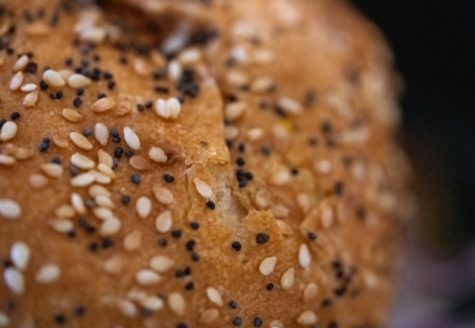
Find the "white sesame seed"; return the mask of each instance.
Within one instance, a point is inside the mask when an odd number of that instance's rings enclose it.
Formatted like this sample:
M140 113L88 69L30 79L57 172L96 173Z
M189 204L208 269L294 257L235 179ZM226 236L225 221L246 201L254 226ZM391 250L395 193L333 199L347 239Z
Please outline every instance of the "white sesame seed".
M121 222L119 219L115 218L111 218L102 222L102 223L99 230L100 235L105 236L110 236L115 234L120 231L121 226Z
M259 49L254 52L254 61L259 64L268 64L273 61L274 57L274 54L272 50L268 49Z
M177 119L180 114L181 110L181 105L177 98L172 97L166 100L160 99L155 102L155 110L157 114L158 115L163 118L168 119Z
M91 80L87 77L81 74L73 74L69 76L67 80L69 86L75 89L83 88L87 86L91 83Z
M300 266L303 268L308 268L311 264L311 255L308 246L305 244L301 244L299 248L298 258Z
M303 297L305 303L308 303L312 301L317 297L318 293L318 286L313 281L306 286L304 290Z
M2 129L1 127L0 136L0 140L3 141L7 141L12 139L16 136L18 129L18 127L16 123L12 121L6 121L8 122L4 123Z
M259 270L262 275L266 276L271 274L274 270L275 266L277 262L277 257L275 256L270 256L272 257L268 257L262 260L259 266Z
M96 101L91 108L93 112L97 113L101 113L107 111L111 109L116 105L115 101L111 98L107 97L105 97Z
M97 168L99 172L92 170L91 173L93 173L95 177L95 181L102 184L106 184L110 183L112 179L116 177L114 170L107 165L102 163L101 163L99 164L98 164Z
M88 157L79 153L74 153L71 157L70 159L71 163L81 169L91 169L95 166L95 162Z
M149 162L147 159L140 155L133 155L129 160L129 164L130 164L132 168L139 170L149 170L151 167Z
M134 230L125 236L124 238L123 245L124 243L124 248L129 251L133 251L139 249L141 244L142 236L141 232L137 230Z
M291 177L290 173L288 169L281 169L275 173L271 176L271 183L277 186L280 186L290 182L291 178Z
M130 148L135 150L139 150L141 146L140 140L137 134L129 127L125 127L123 130L124 136L125 141Z
M136 73L141 76L146 76L150 74L150 67L144 59L140 58L135 58L132 63L135 73Z
M89 189L88 192L91 197L96 197L100 195L103 195L109 197L111 196L111 193L104 187L100 185L94 184L96 185L92 185Z
M227 104L225 108L225 118L232 121L238 119L244 112L245 108L245 104L241 102L234 102Z
M139 284L145 286L152 285L157 283L161 280L161 276L159 274L152 270L148 269L140 269L136 274L136 279Z
M150 267L154 270L160 273L166 272L167 271L172 268L175 262L170 258L168 256L162 255L158 255L151 258L151 259L149 263Z
M13 263L17 268L23 271L27 268L30 258L30 253L31 255L30 249L26 243L22 241L17 241L12 245L11 252L10 256Z
M152 311L156 311L161 310L164 306L164 301L160 298L157 296L148 296L141 302L142 306L147 309Z
M264 135L264 133L263 129L259 128L250 128L246 133L247 138L251 141L257 141L261 139Z
M151 160L155 162L162 163L166 163L168 159L166 154L165 153L161 148L157 147L151 147L148 153L148 155Z
M151 201L149 197L141 196L143 197L138 198L137 202L136 203L136 209L137 213L140 218L145 219L150 215L152 209L152 205Z
M103 146L107 145L107 144L109 137L109 131L106 125L102 123L96 123L94 129L94 135L97 141Z
M190 48L184 50L180 53L179 58L180 62L184 65L189 65L193 64L197 62L201 59L201 51L197 48Z
M296 101L290 98L286 97L281 97L278 101L278 105L285 113L290 114L298 114L302 112L302 106Z
M201 313L198 319L198 324L209 324L215 321L219 316L219 311L216 309L207 309Z
M5 283L12 292L17 295L22 295L25 291L25 280L23 274L19 271L17 269L9 267L5 269L4 274L4 279Z
M49 182L49 179L43 175L41 174L31 174L29 177L29 183L32 188L37 189L41 189L47 186Z
M60 269L57 265L52 263L47 263L49 264L44 265L40 268L36 274L35 279L37 283L44 284L48 284L52 283L56 281L60 278L61 274L61 270Z
M88 211L87 210L83 201L82 197L77 193L72 193L71 196L71 203L75 211L79 214L84 214Z
M3 198L5 199L0 199L0 216L10 220L18 219L20 216L22 212L22 210L19 204L15 201L11 199L9 199Z
M60 88L60 87L64 87L66 83L65 82L63 78L57 71L51 69L47 69L43 74L43 78L47 84L53 87Z
M91 185L95 180L95 178L93 174L89 173L82 173L84 174L80 174L72 178L71 179L70 181L72 186L77 187L85 187Z
M93 146L89 140L83 135L81 133L75 132L71 132L69 135L69 137L74 144L78 147L85 150L90 150L94 147Z
M115 208L115 205L111 198L105 195L97 195L94 199L97 206L102 207L110 208L111 209Z
M172 216L170 211L166 210L159 214L156 219L156 225L155 223L156 228L158 231L163 233L167 232L172 228L173 222Z
M281 204L278 204L273 206L272 205L271 210L272 212L276 218L285 218L289 215L290 211L290 209L285 206Z
M82 121L84 118L84 117L79 111L72 109L68 108L64 108L62 111L62 114L63 118L70 122L72 122L74 123Z
M316 314L312 311L305 311L301 313L297 319L297 322L301 325L312 325L316 323L317 323L317 318Z
M273 80L267 77L261 77L259 78L258 78L252 83L250 87L252 91L257 92L265 92L271 89L271 86L272 88L274 84Z
M220 293L216 288L212 287L208 287L206 290L206 293L209 300L213 303L221 307L222 305L223 307L223 301L222 297Z
M311 204L311 200L309 194L301 192L302 193L298 193L296 197L296 201L299 207L302 211L302 212L306 213L310 210Z
M173 60L169 62L168 69L168 74L171 80L174 81L178 81L182 74L182 68L179 62L175 60Z
M55 211L55 215L60 218L66 219L70 219L74 217L75 217L76 214L73 207L71 205L67 204L61 204Z
M0 154L0 165L9 166L10 166L16 163L16 161L14 157L4 154Z
M49 224L54 231L61 233L67 233L72 231L73 229L74 231L74 225L72 221L68 219L55 219L50 222L49 223Z
M295 278L295 271L293 268L289 268L282 274L280 282L281 287L285 290L287 290L291 288L294 284Z
M13 67L13 71L19 71L24 69L27 65L29 61L29 57L27 55L23 55L18 58L18 59L15 63Z
M27 93L37 90L37 85L34 83L28 83L21 86L20 90Z
M7 327L10 325L10 320L8 316L4 312L0 312L0 328Z
M93 214L98 218L102 220L104 220L113 219L115 216L111 209L103 207L95 207L93 210Z
M118 255L114 255L103 262L103 267L106 272L110 274L117 274L121 272L124 266L124 262L120 256Z
M109 168L112 168L114 164L114 162L112 156L108 153L101 149L99 149L98 152L98 162L101 164L103 164Z
M332 169L332 165L330 161L321 159L323 160L319 160L314 163L314 169L317 173L324 174L328 174L331 170Z
M209 185L207 183L200 179L195 177L193 180L195 187L197 191L203 198L208 199L213 196L213 191Z
M33 91L25 95L22 105L26 107L31 107L35 106L38 100L39 92L37 91Z
M135 304L128 300L122 299L117 301L117 306L120 312L125 316L131 318L136 316L137 314L137 309L135 305Z
M161 203L165 205L169 205L174 203L175 199L172 193L168 188L159 186L160 185L155 185L152 187L152 191L156 199Z
M247 49L245 47L238 45L239 46L234 46L234 47L231 52L231 54L232 58L236 60L238 63L245 64L249 62L249 53Z
M23 82L24 76L22 72L20 71L14 75L10 81L9 86L9 87L11 91L15 91L19 89L21 86Z
M330 228L333 224L334 220L334 212L331 206L327 204L326 206L322 206L321 209L320 216L320 220L322 227L326 229Z
M239 128L233 125L226 125L225 128L224 133L225 131L225 136L226 140L233 140L237 138L240 132Z
M184 299L182 295L176 292L174 292L168 295L167 301L168 307L176 314L180 316L184 316L186 308L186 304Z
M22 161L30 158L33 157L34 154L33 149L30 148L16 147L15 148L12 155L16 158L15 159Z
M52 138L54 145L55 145L60 148L65 148L69 146L69 144L66 138L62 137L63 136L54 135Z
M81 29L79 35L81 40L87 42L96 43L94 44L102 43L105 39L107 34L105 28L92 25L90 25Z
M247 84L249 81L249 76L245 73L243 71L235 70L229 70L226 77L227 81L231 86L236 87L240 87Z
M52 178L57 178L61 177L63 173L63 169L61 165L60 164L52 163L44 163L46 164L42 164L41 167L42 171L48 176Z
M280 321L278 320L274 320L269 324L269 328L285 328L284 324Z

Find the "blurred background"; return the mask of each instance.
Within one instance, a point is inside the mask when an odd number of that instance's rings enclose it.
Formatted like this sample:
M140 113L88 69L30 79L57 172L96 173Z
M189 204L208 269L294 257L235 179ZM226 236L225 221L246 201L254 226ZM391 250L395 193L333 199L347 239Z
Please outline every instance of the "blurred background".
M405 94L402 100L404 123L401 139L413 162L416 178L414 188L418 195L419 211L408 227L406 249L407 257L405 271L400 283L400 293L389 328L453 328L475 328L475 106L475 0L352 0L356 5L382 29L394 51L398 70L402 73L406 86Z

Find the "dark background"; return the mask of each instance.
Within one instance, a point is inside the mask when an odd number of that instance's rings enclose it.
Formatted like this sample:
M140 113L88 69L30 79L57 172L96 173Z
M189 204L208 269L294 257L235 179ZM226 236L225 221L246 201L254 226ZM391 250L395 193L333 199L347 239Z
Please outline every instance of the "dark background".
M396 66L405 80L405 94L402 100L403 116L402 142L412 161L416 177L414 188L418 196L419 208L418 215L409 222L407 237L407 260L405 274L401 282L401 293L390 327L475 327L475 116L475 0L436 0L432 1L412 0L353 0L355 4L382 29L395 54Z

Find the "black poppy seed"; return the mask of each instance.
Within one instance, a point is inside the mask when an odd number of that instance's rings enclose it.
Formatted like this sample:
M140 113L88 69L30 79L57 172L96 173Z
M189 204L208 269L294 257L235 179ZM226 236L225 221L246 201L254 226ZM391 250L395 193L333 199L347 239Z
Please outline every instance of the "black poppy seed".
M132 150L129 150L126 152L126 156L129 158L133 157L135 154L136 153Z
M99 92L96 98L98 99L101 99L107 97L107 96L104 92L100 92L100 94Z
M4 261L3 259L3 264L4 268L12 267L13 265L13 261L12 263L11 259L5 259Z
M87 137L91 137L92 136L94 132L93 128L89 127L87 128L85 128L82 133L83 133L83 135Z
M113 91L116 85L115 81L109 81L107 85L107 88L112 91L112 89Z
M181 323L177 324L176 328L188 328L188 325L185 323Z
M188 266L184 268L184 274L187 276L191 275L192 270L190 266L189 268Z
M236 301L232 300L228 303L228 304L231 309L235 309L238 308L238 303Z
M42 91L43 90L47 90L49 86L48 85L45 80L40 80L39 85Z
M121 203L124 205L128 205L130 203L131 199L132 198L128 195L122 195L121 199Z
M99 248L99 244L97 242L94 242L90 243L88 247L91 252L97 252Z
M154 87L154 90L158 93L165 94L169 94L170 92L169 88L165 86L160 86L158 85Z
M11 120L16 120L20 118L21 117L20 113L15 111L16 112L12 112L10 115Z
M153 106L153 102L151 100L147 100L144 104L144 106L148 109L149 109Z
M232 323L233 323L234 326L241 326L242 322L242 321L241 317L238 316L234 318Z
M242 246L240 242L236 241L234 241L234 243L233 241L231 245L232 249L233 249L238 252L241 250Z
M317 239L317 235L313 232L308 232L307 236L309 240L314 241Z
M69 57L65 59L65 65L70 67L71 66L73 65L73 58Z
M175 277L178 278L184 278L186 275L183 269L177 269L175 272Z
M206 204L206 205L209 209L214 210L216 207L215 203L211 200L208 200Z
M38 68L38 64L34 62L29 62L25 68L24 70L26 73L35 74L37 73Z
M52 93L48 96L50 96L50 99L55 100L56 100L56 93Z
M173 230L171 233L172 237L176 238L177 239L181 238L182 234L182 231L178 229L177 230Z
M252 172L244 172L244 177L249 181L253 180L254 176Z
M160 238L158 241L159 246L163 248L167 246L168 245L168 241L164 238Z
M244 166L245 164L245 160L243 158L239 157L236 159L236 164L239 166Z
M12 311L16 309L17 306L15 302L16 301L10 300L8 301L7 301L5 305L5 309L8 311Z
M188 251L193 251L196 245L196 241L194 240L191 240L187 241L185 246Z
M63 91L59 90L55 93L55 98L58 100L63 98Z
M256 242L259 244L264 244L268 242L270 237L269 236L268 234L264 233L258 233L256 236Z
M77 108L78 108L82 105L82 101L81 98L77 97L73 100L73 106Z
M137 104L136 106L138 111L141 112L143 112L145 109L144 105L140 104Z
M268 291L272 291L273 290L275 285L273 283L269 283L266 285L266 288Z
M321 131L326 134L331 133L333 129L332 125L330 121L326 120L327 121L322 122L321 127Z
M295 168L291 168L291 175L296 176L299 174L299 169L294 167Z
M71 230L67 232L67 236L71 239L75 239L77 235L76 231L75 230Z
M348 289L344 286L340 287L334 290L334 293L336 297L340 297L344 296L347 290Z
M240 153L244 153L246 149L246 145L244 143L240 143L238 146L238 149Z
M103 71L103 75L102 73L104 79L109 80L113 78L113 74L111 72L107 71Z
M191 221L190 226L193 230L198 230L200 228L200 224L196 222L192 222Z
M187 290L193 290L194 288L194 284L191 280L190 282L186 283L184 287L186 291Z
M261 327L263 324L263 320L261 318L257 317L255 317L254 320L254 327Z
M338 328L338 324L334 321L330 321L332 322L329 322L328 327L329 328Z
M79 305L74 308L73 313L76 317L80 317L85 315L84 314L86 313L86 310L84 306L83 305Z
M79 167L75 166L76 165L71 164L69 170L72 177L73 177L77 176L80 172L80 171ZM94 206L94 201L93 204Z
M343 182L339 181L337 181L334 186L334 190L336 195L340 196L343 195L344 190L344 186Z
M141 182L141 177L139 173L133 173L131 176L131 182L136 185L139 185Z
M165 182L169 183L173 183L175 179L174 176L171 175L167 173L163 175L163 178Z
M66 323L66 318L64 314L57 314L59 315L55 315L54 318L55 323L60 324L58 325L62 325Z
M51 163L60 164L62 164L62 161L60 157L59 156L55 156L51 159Z
M104 238L101 242L101 244L102 248L106 249L111 248L114 246L114 241L110 238Z
M195 262L199 262L200 260L200 255L197 253L193 252L191 256L192 261Z
M328 298L325 298L322 302L321 306L324 307L329 307L333 305L333 303L332 299Z
M49 148L51 143L51 139L47 137L45 138L44 138L39 146L39 151L42 152L46 152Z

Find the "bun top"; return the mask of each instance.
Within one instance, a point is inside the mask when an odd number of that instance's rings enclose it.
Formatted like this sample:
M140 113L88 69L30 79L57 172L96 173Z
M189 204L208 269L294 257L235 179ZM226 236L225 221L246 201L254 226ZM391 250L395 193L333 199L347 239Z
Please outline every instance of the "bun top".
M377 327L384 322L391 299L398 260L401 219L407 215L407 161L394 141L399 123L391 58L378 32L340 1L251 0L203 2L185 1L107 1L98 6L82 1L13 1L1 7L0 72L0 254L4 262L0 287L0 327L197 327L290 327L301 326L344 327Z

